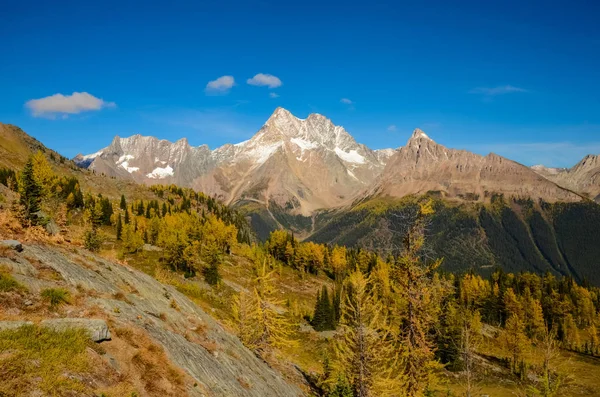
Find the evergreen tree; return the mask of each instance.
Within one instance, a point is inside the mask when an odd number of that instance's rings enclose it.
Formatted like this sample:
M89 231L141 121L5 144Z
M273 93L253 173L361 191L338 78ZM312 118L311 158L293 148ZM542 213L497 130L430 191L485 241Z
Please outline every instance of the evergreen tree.
M312 324L315 330L319 331L334 330L336 325L335 316L335 309L329 297L329 293L327 287L323 286L322 290L318 292L317 297Z
M26 222L32 225L36 225L39 224L40 220L37 214L39 212L42 198L42 187L36 180L34 173L33 159L29 158L21 174L19 182L20 203L23 210L23 217Z
M314 312L311 324L316 331L322 331L323 317L323 315L321 311L322 303L321 295L321 291L317 291L317 295L316 300Z
M120 201L120 209L124 211L128 210L127 209L127 205L126 200L124 195L122 193Z
M120 241L122 236L122 227L123 229L122 223L122 219L120 214L119 214L117 219L116 228L116 239Z
M125 210L124 221L124 222L127 226L130 222L129 210Z

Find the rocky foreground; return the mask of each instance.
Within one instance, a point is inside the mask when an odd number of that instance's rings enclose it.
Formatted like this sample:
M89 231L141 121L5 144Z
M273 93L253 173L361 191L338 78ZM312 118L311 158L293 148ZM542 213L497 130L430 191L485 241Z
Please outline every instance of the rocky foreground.
M179 395L186 393L191 396L301 396L303 392L241 344L238 338L232 335L187 297L178 292L174 287L162 284L148 275L124 265L104 259L85 250L47 245L22 245L22 251L5 245L0 252L0 267L9 270L16 281L26 288L26 292L4 294L0 303L0 329L30 324L62 330L70 327L87 329L102 348L94 349L100 357L97 362L105 379L86 379L96 389L113 379L122 379L128 377L140 395ZM144 379L144 373L136 376L131 366L131 358L126 354L135 355L151 344L157 344L165 351L167 360L158 365L184 373L179 385L170 385L167 377L158 384L156 379ZM72 301L60 309L48 310L40 297L41 290L60 288L70 291Z

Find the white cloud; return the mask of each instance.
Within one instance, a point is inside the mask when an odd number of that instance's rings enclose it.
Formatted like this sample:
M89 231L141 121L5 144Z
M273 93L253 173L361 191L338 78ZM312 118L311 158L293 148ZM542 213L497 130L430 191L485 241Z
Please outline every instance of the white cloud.
M397 126L395 125L389 125L387 128L388 131L393 132L397 131Z
M351 99L346 98L342 98L340 101L341 103L351 105L353 104L353 101L349 100Z
M274 92L270 92L272 93L269 93L270 98L278 98L279 96L280 95Z
M77 114L82 112L99 110L103 108L112 107L116 107L115 102L107 102L86 92L74 92L70 95L64 95L59 93L46 97L37 99L33 99L26 102L25 106L30 109L34 117L44 117L55 118L57 114L62 114L62 118L66 118L68 114Z
M282 86L282 81L277 77L273 75L267 74L259 73L252 78L247 80L248 85L261 86L266 86L270 88L276 88Z
M205 89L206 93L226 93L235 85L235 81L233 76L226 75L218 78L212 81L209 81Z
M473 89L468 92L474 94L481 94L487 96L494 96L507 94L512 93L524 93L529 91L526 89L510 85L491 87L478 87Z

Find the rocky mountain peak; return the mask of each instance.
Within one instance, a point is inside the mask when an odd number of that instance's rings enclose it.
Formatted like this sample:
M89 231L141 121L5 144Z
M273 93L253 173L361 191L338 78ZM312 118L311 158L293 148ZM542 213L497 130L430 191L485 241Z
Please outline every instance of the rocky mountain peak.
M411 142L424 140L433 142L433 140L422 130L418 128L416 128L409 139L408 143L412 143Z

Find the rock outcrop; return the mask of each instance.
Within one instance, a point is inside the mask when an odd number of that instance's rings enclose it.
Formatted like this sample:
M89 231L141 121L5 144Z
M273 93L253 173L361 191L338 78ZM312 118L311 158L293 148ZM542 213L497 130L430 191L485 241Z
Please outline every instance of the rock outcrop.
M94 340L107 339L111 336L103 321L96 321L95 318L105 318L117 328L133 327L143 332L162 347L173 364L185 371L198 386L189 389L190 396L303 396L303 392L244 346L237 337L231 334L191 300L171 286L162 284L150 276L134 269L91 254L87 251L75 249L70 251L52 246L34 245L25 245L23 252L10 259L0 257L0 264L12 270L14 278L35 295L45 288L60 286L87 296L81 308L69 314L69 319L51 319L40 324L58 329L77 327L91 330ZM58 275L49 280L43 279L37 265L42 263L45 269L51 268ZM111 362L111 367L118 367L118 363ZM102 344L110 347L111 340ZM97 313L88 318L90 312ZM104 314L98 316L98 309Z
M40 324L42 327L46 327L58 331L64 331L70 329L84 329L89 335L91 340L95 342L101 342L111 340L111 335L107 323L101 319L75 318L60 318L58 319L53 319L43 320Z

